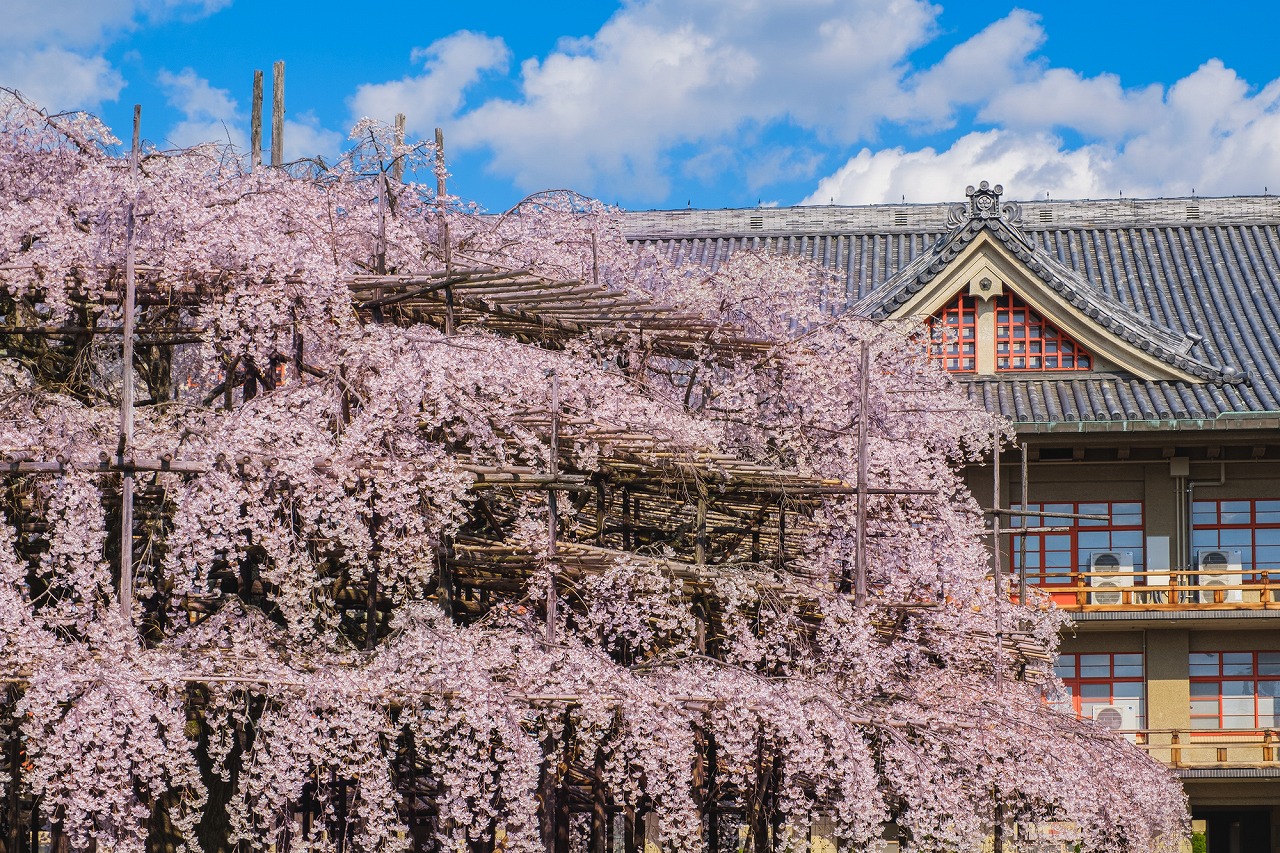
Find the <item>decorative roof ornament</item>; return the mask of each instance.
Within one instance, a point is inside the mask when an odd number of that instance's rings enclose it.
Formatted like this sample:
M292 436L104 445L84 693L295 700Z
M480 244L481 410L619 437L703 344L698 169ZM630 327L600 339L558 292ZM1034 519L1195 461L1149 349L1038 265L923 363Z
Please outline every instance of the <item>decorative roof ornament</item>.
M988 181L982 180L976 190L972 185L966 187L965 192L970 201L970 216L974 218L998 218L1000 214L1000 197L1003 192L1003 186L997 183L993 188Z
M999 184L992 185L984 179L976 188L971 185L966 187L965 193L969 200L968 207L962 203L953 204L948 211L947 226L953 228L972 220L1003 220L1012 224L1021 222L1022 210L1020 205L1014 202L1000 203L1004 187Z

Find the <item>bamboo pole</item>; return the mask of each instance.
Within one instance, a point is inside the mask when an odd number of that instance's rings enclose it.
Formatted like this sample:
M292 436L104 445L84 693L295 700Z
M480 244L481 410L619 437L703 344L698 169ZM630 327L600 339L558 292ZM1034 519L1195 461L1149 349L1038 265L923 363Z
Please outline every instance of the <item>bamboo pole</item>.
M263 101L263 71L255 70L253 74L252 102L251 107L251 166L255 170L262 165L262 123Z
M285 65L283 60L277 60L273 66L273 96L271 146L271 166L278 167L284 165L284 151L285 81Z

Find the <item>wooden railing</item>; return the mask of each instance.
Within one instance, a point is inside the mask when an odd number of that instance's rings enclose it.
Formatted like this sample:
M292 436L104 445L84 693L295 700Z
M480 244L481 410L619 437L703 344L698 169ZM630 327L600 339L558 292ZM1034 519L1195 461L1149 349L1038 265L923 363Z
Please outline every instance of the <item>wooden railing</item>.
M1027 582L1047 593L1060 608L1071 611L1145 611L1234 610L1280 610L1280 572L1202 573L1192 570L1173 571L1077 572L1069 574L1027 573ZM1012 588L1016 589L1017 576L1014 572Z
M1154 759L1176 769L1240 769L1273 768L1280 772L1280 734L1274 729L1246 730L1144 729L1120 733L1144 750Z

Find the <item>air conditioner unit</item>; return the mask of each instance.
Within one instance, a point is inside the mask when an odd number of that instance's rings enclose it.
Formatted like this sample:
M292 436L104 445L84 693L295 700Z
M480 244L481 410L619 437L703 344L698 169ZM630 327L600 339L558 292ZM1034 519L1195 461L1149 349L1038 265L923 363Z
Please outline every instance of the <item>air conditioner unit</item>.
M1090 554L1090 566L1089 585L1093 590L1090 594L1090 604L1117 605L1123 603L1123 589L1134 587L1134 564L1132 551L1097 551Z
M1107 729L1118 732L1125 733L1125 737L1131 741L1136 739L1135 732L1139 727L1137 706L1130 704L1099 705L1093 708L1093 719L1099 725Z
M1217 588L1227 587L1221 599L1226 602L1240 602L1244 599L1240 587L1243 583L1241 554L1240 550L1214 549L1205 549L1197 552L1198 584L1200 588L1200 603L1215 603Z

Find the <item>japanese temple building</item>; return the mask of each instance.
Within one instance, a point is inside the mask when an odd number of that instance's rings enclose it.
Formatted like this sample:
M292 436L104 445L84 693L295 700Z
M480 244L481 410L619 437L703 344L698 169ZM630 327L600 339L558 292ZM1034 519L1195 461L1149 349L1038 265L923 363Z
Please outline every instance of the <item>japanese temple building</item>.
M624 214L630 240L676 259L712 265L736 251L761 249L809 258L836 272L845 289L830 308L879 319L916 321L933 339L930 356L940 361L976 402L1012 420L1027 459L1027 492L1021 495L1021 449L1005 451L1000 492L1007 503L1047 515L1008 518L1001 565L1042 589L1074 620L1057 663L1074 713L1120 730L1183 778L1197 828L1207 833L1210 851L1280 851L1280 197L1259 197L1007 202L1000 187L983 182L958 203L637 212ZM974 492L989 506L993 466L968 472Z

